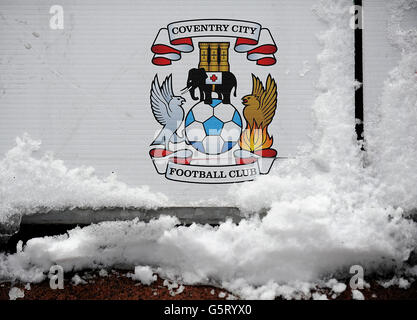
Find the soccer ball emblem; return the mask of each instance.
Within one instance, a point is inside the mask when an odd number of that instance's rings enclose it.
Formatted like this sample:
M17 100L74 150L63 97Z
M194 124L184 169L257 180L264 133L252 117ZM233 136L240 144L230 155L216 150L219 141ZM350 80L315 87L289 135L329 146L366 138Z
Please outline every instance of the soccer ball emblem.
M242 120L236 108L230 104L223 104L221 100L213 99L211 106L202 102L197 103L188 113L185 120L185 132L187 140L195 149L203 153L211 155L216 155L227 152L233 148L240 138L242 127Z

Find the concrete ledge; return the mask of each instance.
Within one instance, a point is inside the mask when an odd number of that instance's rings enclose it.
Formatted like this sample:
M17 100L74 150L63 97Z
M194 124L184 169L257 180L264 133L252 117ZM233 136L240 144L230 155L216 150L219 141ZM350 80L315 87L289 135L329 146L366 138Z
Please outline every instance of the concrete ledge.
M175 216L184 224L190 224L194 222L206 224L217 224L224 221L230 217L234 222L238 222L244 217L239 209L235 207L164 207L166 208L150 209L111 208L106 208L98 210L86 209L75 209L60 211L51 211L47 213L39 213L22 217L22 224L78 224L82 225L107 221L131 220L135 218L146 222L154 218L157 218L162 215L168 215Z

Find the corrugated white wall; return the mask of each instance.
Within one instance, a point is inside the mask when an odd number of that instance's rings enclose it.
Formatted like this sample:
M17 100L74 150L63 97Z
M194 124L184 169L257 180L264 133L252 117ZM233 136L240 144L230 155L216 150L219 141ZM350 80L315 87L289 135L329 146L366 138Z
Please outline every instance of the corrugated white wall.
M133 185L149 185L152 190L164 192L181 202L201 200L223 195L229 186L197 185L169 181L156 173L148 154L150 142L159 127L152 115L149 103L150 83L156 73L163 77L173 72L175 93L184 87L188 69L198 64L198 51L183 55L182 60L168 67L157 67L151 64L151 45L159 29L174 21L191 19L212 18L238 19L258 22L270 30L278 46L278 62L275 66L266 68L247 61L244 54L230 56L231 68L238 78L238 96L232 103L241 111L240 97L251 92L250 74L254 73L265 79L268 73L273 74L278 82L278 112L270 129L276 140L274 146L281 156L296 156L298 147L308 141L311 128L310 107L315 97L315 83L318 77L316 57L321 49L315 35L325 28L312 11L313 0L207 1L166 1L162 0L144 1L101 1L86 0L80 1L2 0L0 4L0 152L4 153L14 145L14 138L24 132L43 142L43 150L51 150L70 167L83 165L94 166L101 177L115 171L121 180ZM64 9L64 30L52 30L49 25L51 5L60 4Z
M364 100L365 122L365 135L367 126L372 126L373 116L368 112L373 112L378 109L385 79L387 79L389 73L393 68L397 66L400 56L400 50L395 47L390 39L390 29L389 24L392 23L389 16L391 13L388 7L393 4L389 1L373 0L365 0L363 9L364 19L363 30L364 52ZM417 28L417 15L416 10L409 10L405 15L400 23L400 27L404 29Z

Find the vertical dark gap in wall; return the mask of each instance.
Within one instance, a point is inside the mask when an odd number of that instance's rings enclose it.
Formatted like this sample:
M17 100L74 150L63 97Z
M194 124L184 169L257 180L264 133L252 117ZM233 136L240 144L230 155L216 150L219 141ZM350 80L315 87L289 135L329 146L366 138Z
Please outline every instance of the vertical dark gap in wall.
M210 48L210 46L208 49L207 60L209 64L211 60L211 58L212 53ZM207 68L206 72L209 71L209 68Z
M361 149L364 150L364 110L363 87L363 41L362 26L363 28L362 19L363 19L362 12L362 0L354 0L353 2L355 6L355 14L357 18L357 21L355 21L354 37L355 57L355 79L360 85L355 92L355 128L357 139L361 145Z

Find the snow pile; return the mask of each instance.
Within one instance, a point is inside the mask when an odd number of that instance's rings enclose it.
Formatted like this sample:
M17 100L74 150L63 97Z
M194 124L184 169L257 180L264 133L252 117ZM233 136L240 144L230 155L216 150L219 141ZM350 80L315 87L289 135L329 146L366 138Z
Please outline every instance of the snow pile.
M409 288L411 284L408 280L401 277L394 276L391 280L387 281L380 281L379 283L382 287L387 288L391 287L392 286L397 286L402 289L407 289Z
M24 291L19 288L15 287L12 287L9 292L9 299L12 300L17 300L19 298L24 298L25 294L24 295Z
M104 269L100 269L99 274L100 277L108 277L108 273L107 270Z
M325 287L330 288L332 292L336 295L338 295L346 290L347 287L346 284L338 282L336 279L330 279L325 285Z
M86 283L88 282L83 279L77 274L76 274L72 277L71 281L74 286L76 286L82 284L88 284Z
M84 167L72 169L68 169L61 160L54 159L53 155L48 153L38 159L33 156L40 147L40 141L33 141L27 134L22 137L16 139L16 146L7 153L5 158L0 161L0 223L5 222L10 216L18 214L29 214L40 211L59 210L74 208L88 208L97 209L105 207L139 207L152 208L164 205L168 198L161 194L150 192L147 187L132 188L117 180L115 176L101 179L94 175L94 169L90 167Z
M316 292L314 294L313 292L312 299L315 300L328 300L327 296L325 294L321 294Z
M352 299L355 300L365 300L365 298L363 294L363 293L358 290L352 290Z
M182 293L185 289L186 288L182 285L180 285L175 281L172 282L166 279L163 283L163 286L166 286L171 296L175 296Z
M232 187L230 194L249 216L238 225L228 221L216 227L193 224L189 227L177 226L178 220L172 217L165 217L146 223L137 220L120 222L107 222L71 230L64 236L30 239L23 249L12 255L0 255L0 278L17 279L24 281L41 281L52 264L61 265L65 271L116 266L148 266L163 277L177 283L218 285L243 298L273 299L277 296L299 299L311 297L311 290L322 286L331 288L335 296L346 290L346 286L333 281L322 282L338 275L349 276L349 266L356 264L363 266L366 272L389 270L402 265L417 242L417 225L403 217L405 209L413 202L401 189L411 184L409 178L415 179L410 154L415 157L415 145L397 148L394 141L380 139L377 128L368 142L388 141L394 150L380 151L370 147L372 162L378 152L385 152L384 164L398 157L407 161L400 180L396 180L392 189L386 187L394 169L382 171L383 184L378 176L380 164L364 168L360 149L357 144L354 129L354 118L353 43L353 34L348 24L351 1L322 0L315 10L319 17L329 25L329 29L318 37L324 49L317 58L321 73L318 85L320 92L312 108L316 128L313 138L314 144L306 148L304 156L291 161L276 171L253 182ZM48 206L55 207L93 205L97 207L123 200L125 206L141 202L152 206L158 198L142 189L133 192L121 183L98 181L85 169L72 171L65 168L60 161L44 158L38 162L29 156L23 156L23 162L37 163L42 177L32 177L32 172L26 173L30 183L20 187L30 196L27 203L22 196L8 206L26 208L32 205L43 186L52 198ZM396 87L389 85L382 111L386 112L398 102L412 115L412 105L415 93L408 90L412 84L407 73L402 81L399 74ZM62 183L56 196L50 189L58 183L48 183L43 177L50 174ZM26 148L20 148L6 158L7 166L14 166L13 155L18 161ZM121 190L132 193L131 202L125 202L126 197L119 197ZM261 219L254 213L267 209L267 215ZM354 291L353 298L363 299L362 292ZM388 201L397 191L396 204ZM48 170L41 170L45 161L49 161ZM49 173L51 160L57 169ZM319 293L312 298L318 299L328 298ZM17 163L16 173L25 172ZM93 191L87 189L92 183ZM42 193L40 199L48 198ZM6 199L13 195L13 189Z
M391 15L391 20L389 24L389 34L392 44L398 47L401 54L401 58L397 67L391 71L389 77L385 83L380 105L371 111L366 123L366 137L368 142L369 160L375 172L384 184L385 193L385 202L401 206L406 209L412 209L417 207L417 189L415 185L417 180L417 57L417 29L404 30L401 26L401 22L407 10L417 10L417 0L401 0L390 3Z
M140 281L141 283L145 285L149 285L156 281L157 280L157 276L152 274L153 273L152 269L148 266L136 266L134 272L134 274L128 274L128 277L132 278L134 280Z

